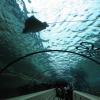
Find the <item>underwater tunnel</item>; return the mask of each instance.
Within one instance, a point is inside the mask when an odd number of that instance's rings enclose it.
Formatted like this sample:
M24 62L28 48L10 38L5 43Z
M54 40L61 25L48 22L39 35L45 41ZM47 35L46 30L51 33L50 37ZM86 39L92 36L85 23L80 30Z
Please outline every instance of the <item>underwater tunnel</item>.
M35 99L32 100L54 100L56 91L55 90L57 84L63 85L67 84L71 84L73 88L73 94L78 94L83 96L87 94L91 94L88 96L92 97L92 95L96 96L100 96L100 8L99 10L100 4L100 0L55 0L48 0L50 1L44 0L0 0L0 100L5 100L9 98L13 98L11 100L29 100L27 99L22 99L25 94L25 98L30 97L34 95ZM78 97L82 99L75 99L78 100L89 100ZM14 98L19 96L23 96L15 99ZM41 94L44 94L42 98Z

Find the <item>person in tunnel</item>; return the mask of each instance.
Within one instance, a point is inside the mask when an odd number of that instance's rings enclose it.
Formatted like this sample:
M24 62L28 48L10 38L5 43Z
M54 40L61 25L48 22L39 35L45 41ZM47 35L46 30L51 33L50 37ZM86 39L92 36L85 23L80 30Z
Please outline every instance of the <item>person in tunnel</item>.
M72 84L69 84L69 88L70 86L69 90L69 94L70 100L73 100L73 88Z
M63 87L60 87L56 88L56 97L58 97L58 100L64 100L64 94Z
M32 16L28 18L27 18L25 22L25 26L23 30L23 33L34 32L39 32L46 28L47 26L48 28L48 24L46 22L42 22L38 20L38 19L33 16Z
M64 88L62 87L64 87L63 83L60 83L60 82L56 84L56 96L58 99L59 100L64 100Z
M65 100L68 100L68 87L66 86L64 86L64 96Z
M64 87L64 96L65 100L73 100L73 92L72 85L70 84Z

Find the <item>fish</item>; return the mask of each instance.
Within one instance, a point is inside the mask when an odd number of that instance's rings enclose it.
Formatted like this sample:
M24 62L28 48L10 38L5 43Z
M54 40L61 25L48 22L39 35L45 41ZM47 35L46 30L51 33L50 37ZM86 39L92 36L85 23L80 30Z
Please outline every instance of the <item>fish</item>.
M33 32L34 33L35 32L39 32L45 29L47 29L45 28L49 26L46 22L42 22L33 16L30 17L26 19L24 25L25 23L23 31L22 32L22 33L26 33Z

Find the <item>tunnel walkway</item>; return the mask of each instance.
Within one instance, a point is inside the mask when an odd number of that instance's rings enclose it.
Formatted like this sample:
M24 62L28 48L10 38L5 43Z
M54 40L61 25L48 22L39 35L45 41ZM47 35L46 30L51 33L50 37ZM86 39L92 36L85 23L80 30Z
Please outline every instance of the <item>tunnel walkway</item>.
M56 93L55 89L48 89L50 90L46 90L41 92L33 93L26 95L16 97L5 99L6 100L58 100L57 96L56 98ZM74 90L76 91L73 91L73 100L100 100L100 97L95 96L87 93L85 93L78 91Z
M30 94L16 97L7 99L5 100L57 100L55 96L56 96L56 94L55 89L49 89L51 90L46 90L41 92L35 93Z

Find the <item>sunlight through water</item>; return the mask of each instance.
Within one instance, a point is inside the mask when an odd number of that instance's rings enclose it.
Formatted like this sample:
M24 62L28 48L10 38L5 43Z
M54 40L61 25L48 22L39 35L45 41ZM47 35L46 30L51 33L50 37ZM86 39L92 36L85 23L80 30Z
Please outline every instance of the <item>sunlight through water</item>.
M29 0L32 2L28 2L28 0L23 0L25 3L26 7L28 11L28 14L27 14L29 17L33 15L38 19L43 22L46 22L50 25L46 29L36 34L39 34L42 40L47 40L42 42L44 48L49 49L55 49L66 50L75 51L75 46L79 45L80 42L89 42L94 43L99 40L98 36L100 37L99 32L100 34L100 8L99 10L100 5L100 1L98 0ZM61 62L58 60L61 60L62 54L60 55L50 53L51 57L50 60L54 62L50 64L52 65L50 66L54 66L55 69L61 68L65 68L65 63L58 64ZM75 57L72 55L67 55L67 58L65 59L70 59L69 64L71 60L72 65L74 65L80 60L73 61L75 60L72 59L76 59L76 55ZM16 2L20 5L21 0L19 0ZM66 67L70 67L71 65L69 65ZM60 72L59 71L60 75L61 70L59 70ZM63 56L63 58L65 54L66 55L65 53ZM77 59L79 59L78 57ZM58 61L59 63L57 63Z
M66 0L58 0L56 1L52 0L46 1L48 0L41 0L43 1L37 0L31 0L31 3L30 3L26 0L23 1L25 2L28 12L28 16L34 15L37 18L43 22L47 22L49 25L49 27L45 30L41 31L40 34L41 38L45 40L50 40L47 42L43 42L43 44L45 48L56 49L73 49L72 46L76 44L80 41L86 41L93 42L93 43L98 40L97 39L96 34L97 34L100 29L99 30L96 26L95 28L96 22L98 25L98 20L100 20L98 16L99 16L99 14L100 10L98 9L100 5L98 4L98 0ZM96 32L93 31L93 29L97 29L98 31ZM91 20L89 21L84 21L86 20ZM33 10L33 14L32 12ZM87 39L88 37L88 41Z

